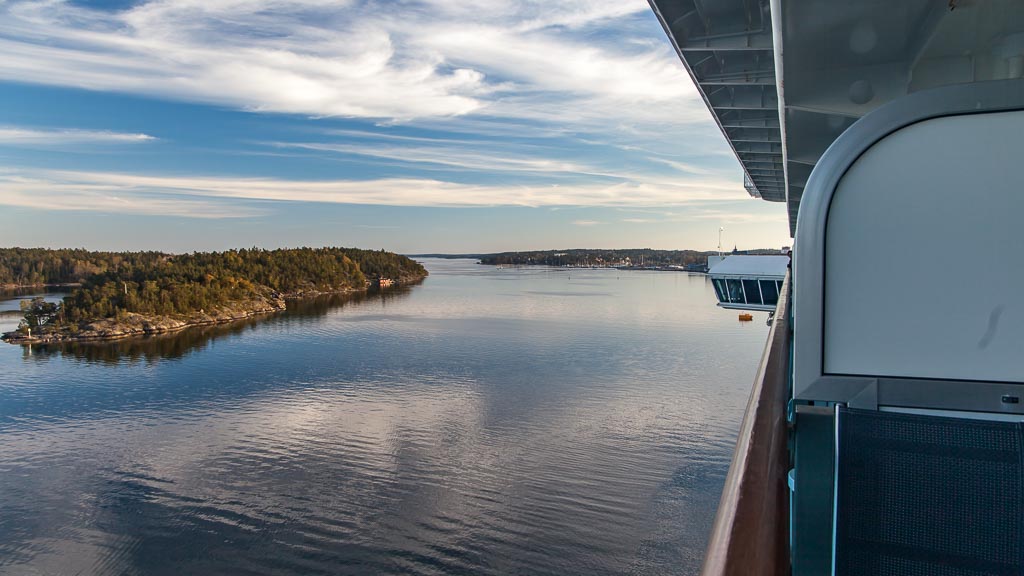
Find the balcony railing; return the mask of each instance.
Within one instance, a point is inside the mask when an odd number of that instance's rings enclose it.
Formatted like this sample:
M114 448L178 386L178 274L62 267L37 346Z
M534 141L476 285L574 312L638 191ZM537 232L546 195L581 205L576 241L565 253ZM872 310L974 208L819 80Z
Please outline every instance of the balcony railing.
M702 570L703 576L776 575L789 574L790 563L788 541L789 528L787 471L788 467L786 407L787 403L790 348L789 304L790 296L790 278L787 274L779 299L773 322L742 423L733 458L725 483Z
M750 178L748 174L744 173L744 187L751 196L755 198L761 198L761 194L756 186Z

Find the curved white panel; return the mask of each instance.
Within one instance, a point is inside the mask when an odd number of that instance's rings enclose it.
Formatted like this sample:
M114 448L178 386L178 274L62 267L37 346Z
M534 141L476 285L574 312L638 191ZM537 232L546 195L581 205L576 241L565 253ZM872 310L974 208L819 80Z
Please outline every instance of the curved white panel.
M878 141L853 164L838 185L830 207L825 236L824 373L837 374L1024 382L1024 127L1024 111L941 117L908 126Z

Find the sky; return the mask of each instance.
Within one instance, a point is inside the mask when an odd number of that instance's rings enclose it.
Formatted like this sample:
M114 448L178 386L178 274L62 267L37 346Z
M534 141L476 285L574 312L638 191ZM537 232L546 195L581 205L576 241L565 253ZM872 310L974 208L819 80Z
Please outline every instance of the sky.
M0 246L82 247L105 250L219 250L235 247L354 246L410 253L589 248L715 249L720 226L725 247L777 247L789 243L784 205L752 199L743 189L741 169L645 0L165 0L137 1L0 0Z

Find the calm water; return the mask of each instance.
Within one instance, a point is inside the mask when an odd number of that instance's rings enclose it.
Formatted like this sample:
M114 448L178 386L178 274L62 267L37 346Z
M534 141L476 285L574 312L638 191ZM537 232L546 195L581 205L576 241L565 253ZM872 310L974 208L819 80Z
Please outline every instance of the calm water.
M746 398L767 333L762 313L750 324L715 306L712 289L705 277L678 273L489 268L466 261L430 261L431 277L419 287L348 301L337 298L304 303L269 319L152 339L45 349L0 345L0 573L5 574L692 574L698 570ZM0 321L7 329L17 320L6 314Z
M6 290L0 289L0 333L16 329L22 316L20 309L21 301L28 301L39 295L49 302L59 302L67 294L61 291L37 289L24 289Z

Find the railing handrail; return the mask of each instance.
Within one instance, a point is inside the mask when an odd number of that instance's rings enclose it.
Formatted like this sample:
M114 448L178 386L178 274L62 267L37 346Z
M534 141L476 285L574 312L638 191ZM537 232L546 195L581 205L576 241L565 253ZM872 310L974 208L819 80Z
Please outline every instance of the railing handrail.
M739 433L734 454L723 490L702 569L702 576L746 576L762 574L781 575L790 573L788 538L789 529L787 472L788 468L786 407L788 393L790 275L787 274Z

